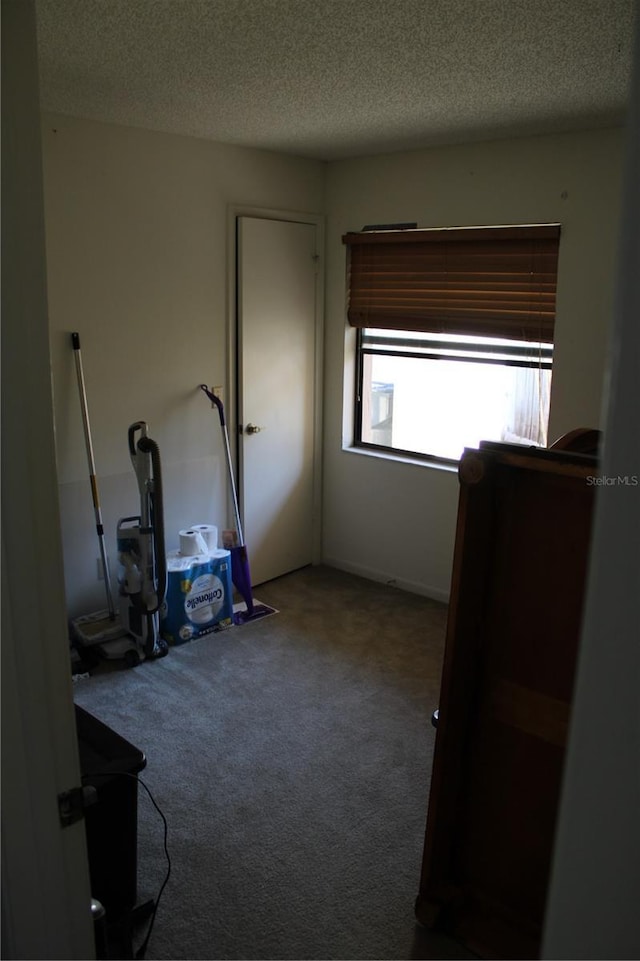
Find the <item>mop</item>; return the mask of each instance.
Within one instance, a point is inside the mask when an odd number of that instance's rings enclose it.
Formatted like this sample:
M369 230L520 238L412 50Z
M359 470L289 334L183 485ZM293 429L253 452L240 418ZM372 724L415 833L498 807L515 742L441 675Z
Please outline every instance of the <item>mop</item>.
M234 623L243 624L277 612L276 609L263 604L258 604L254 602L251 580L249 561L241 524L236 488L231 459L228 435L222 401L204 384L199 385L218 412L223 438L236 524L236 530L238 543L230 547L232 580L236 589L246 604L246 610L234 610Z
M71 337L74 354L82 417L96 529L99 545L101 570L106 594L107 609L72 620L72 628L78 640L84 645L100 644L126 636L127 632L121 624L116 615L111 586L111 581L100 505L91 434L81 354L79 333L73 332Z

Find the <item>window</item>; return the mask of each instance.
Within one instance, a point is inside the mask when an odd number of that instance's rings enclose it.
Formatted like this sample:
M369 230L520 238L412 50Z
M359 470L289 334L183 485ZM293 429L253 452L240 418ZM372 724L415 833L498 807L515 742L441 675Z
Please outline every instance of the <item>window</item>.
M555 224L517 227L376 231L348 234L343 238L348 247L348 320L357 329L356 446L398 452L455 464L466 447L474 447L484 439L546 446L553 353L553 339L559 227Z

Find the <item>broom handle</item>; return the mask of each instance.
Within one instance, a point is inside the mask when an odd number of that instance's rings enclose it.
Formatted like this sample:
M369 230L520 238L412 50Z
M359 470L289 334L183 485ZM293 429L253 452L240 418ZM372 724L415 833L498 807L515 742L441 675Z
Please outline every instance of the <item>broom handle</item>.
M236 523L240 546L244 545L244 539L240 516L239 508L236 489L231 462L231 455L229 445L228 432L225 424L222 429L226 452L226 456L231 484L230 483Z
M115 610L111 587L108 558L105 541L97 483L86 394L81 355L79 334L75 332L71 334L74 353L84 431L85 443L90 474L90 481L96 526L96 530L99 542L101 560L110 620L115 620Z
M200 388L207 396L213 405L217 408L225 446L225 453L229 477L232 496L237 530L240 546L244 546L244 539L241 522L236 487L233 470L227 429L225 420L224 409L221 399L214 394L205 384L201 384Z

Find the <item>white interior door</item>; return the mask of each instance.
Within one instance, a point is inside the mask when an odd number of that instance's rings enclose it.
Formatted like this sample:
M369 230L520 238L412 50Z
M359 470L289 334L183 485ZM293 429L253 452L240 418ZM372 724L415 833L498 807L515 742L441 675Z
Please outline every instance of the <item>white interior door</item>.
M2 128L3 200L2 247L2 385L1 678L2 682L1 953L3 958L95 959L89 872L83 820L62 828L57 796L81 785L80 762L73 704L56 469L47 300L35 3L2 3L2 65L3 95Z
M314 471L315 421L316 243L316 224L238 216L238 403L240 488L240 506L253 586L313 562Z

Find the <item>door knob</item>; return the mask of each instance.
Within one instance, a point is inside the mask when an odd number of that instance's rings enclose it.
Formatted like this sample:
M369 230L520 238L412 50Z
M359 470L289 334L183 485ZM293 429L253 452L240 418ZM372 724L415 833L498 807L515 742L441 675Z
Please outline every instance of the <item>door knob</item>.
M250 434L254 434L259 432L264 428L248 423L245 428L245 433Z

